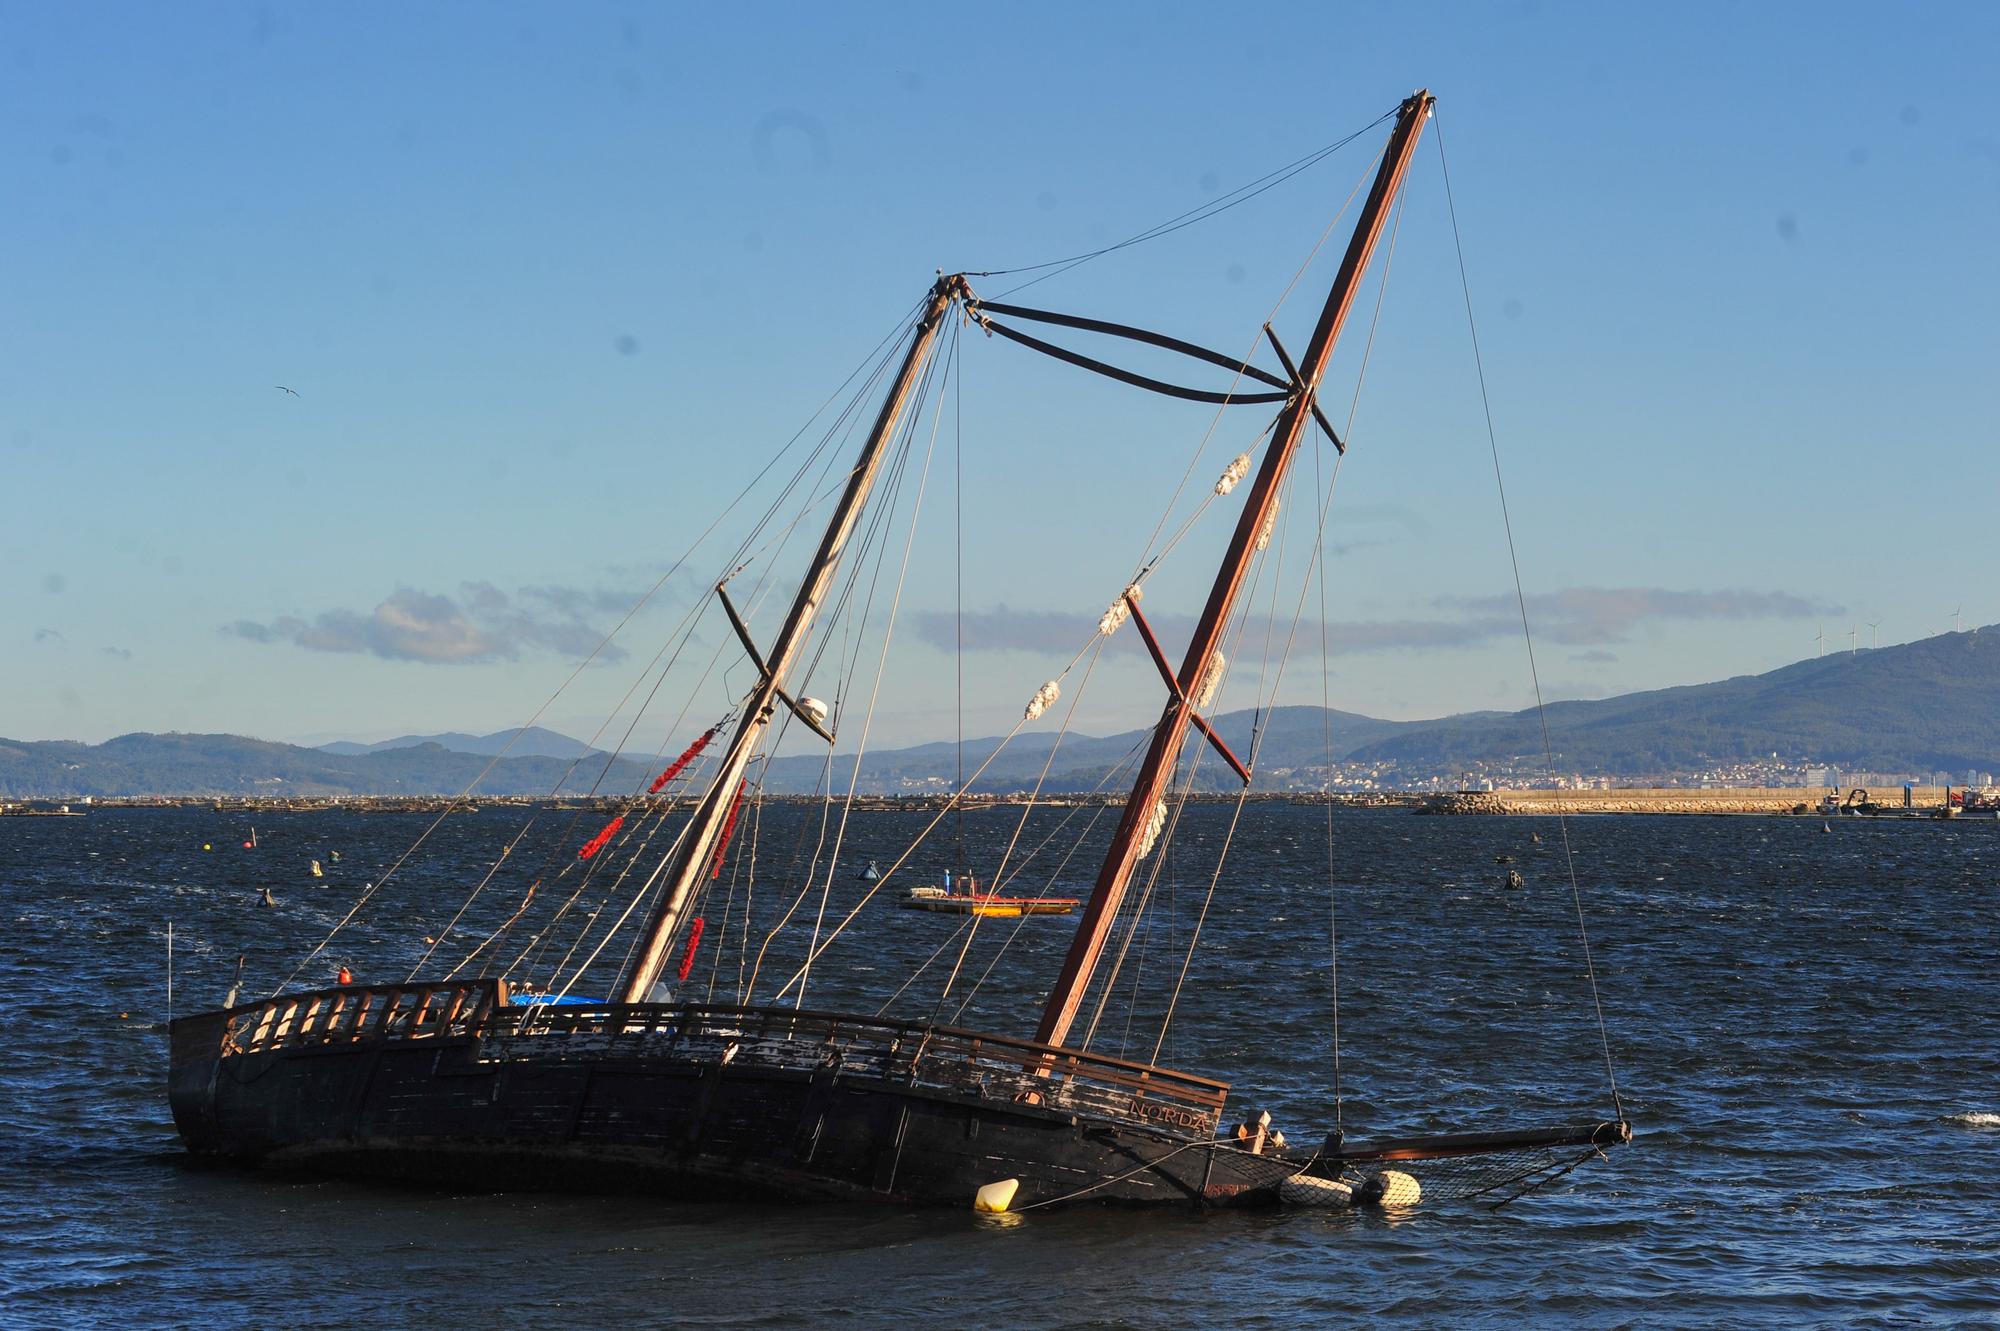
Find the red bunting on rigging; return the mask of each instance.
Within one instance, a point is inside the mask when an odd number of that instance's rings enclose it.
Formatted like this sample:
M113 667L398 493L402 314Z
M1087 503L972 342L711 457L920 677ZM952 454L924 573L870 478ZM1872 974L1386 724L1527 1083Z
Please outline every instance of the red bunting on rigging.
M579 859L590 859L600 852L622 826L625 820L622 814L611 820L604 828L581 847L578 853Z
M747 786L747 777L741 781L717 842L711 869L711 879L720 879L727 849L740 812L745 790Z
M703 935L705 924L704 918L697 916L690 923L688 939L679 965L677 982L685 984L691 974L698 949Z
M651 783L648 794L657 794L675 778L703 749L720 728L719 724L699 737Z

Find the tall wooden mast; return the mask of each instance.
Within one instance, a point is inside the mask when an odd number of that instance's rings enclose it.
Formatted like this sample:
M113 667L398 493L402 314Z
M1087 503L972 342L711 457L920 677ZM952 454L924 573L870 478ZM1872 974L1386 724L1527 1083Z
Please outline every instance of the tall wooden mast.
M1222 636L1237 596L1254 559L1257 541L1271 515L1298 441L1311 416L1312 401L1408 167L1434 98L1420 90L1402 104L1384 156L1320 317L1298 367L1299 388L1284 407L1179 672L1179 688L1167 704L1059 976L1035 1034L1039 1042L1060 1045L1066 1039L1083 1000L1140 854L1140 845L1152 811L1168 790L1191 718L1193 700Z
M881 407L780 632L768 655L760 657L725 595L723 604L762 674L745 701L740 721L714 776L678 843L678 849L656 871L647 889L657 892L644 923L642 939L615 988L616 1002L646 1002L666 966L671 943L688 904L711 863L753 751L780 705L800 710L784 688L785 678L807 641L815 615L827 595L840 557L859 519L900 418L928 360L947 309L966 292L962 277L952 275L939 278L914 329L909 349ZM804 723L819 731L816 717L801 711Z

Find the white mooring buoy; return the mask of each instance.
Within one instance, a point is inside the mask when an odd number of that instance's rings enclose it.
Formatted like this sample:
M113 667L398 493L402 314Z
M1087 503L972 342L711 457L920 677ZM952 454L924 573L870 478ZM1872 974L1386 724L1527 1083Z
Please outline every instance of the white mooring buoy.
M974 1201L974 1211L997 1214L1007 1212L1019 1188L1019 1179L1010 1178L985 1185L977 1190Z
M1407 1173L1394 1170L1385 1170L1363 1182L1356 1194L1357 1201L1386 1208L1394 1208L1415 1206L1421 1200L1422 1190L1416 1179Z

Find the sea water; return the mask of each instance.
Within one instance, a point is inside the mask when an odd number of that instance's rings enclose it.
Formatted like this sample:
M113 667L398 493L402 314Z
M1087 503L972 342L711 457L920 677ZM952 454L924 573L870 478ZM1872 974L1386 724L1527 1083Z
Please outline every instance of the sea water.
M1424 1206L1411 1213L1066 1209L1000 1217L876 1207L681 1205L635 1197L434 1192L203 1167L182 1152L165 1103L167 924L174 928L173 1002L181 1013L218 1006L243 955L246 997L270 991L433 822L421 852L374 894L296 983L328 984L342 962L367 982L403 977L530 814L219 813L206 809L95 811L81 819L0 819L0 1022L0 1322L10 1326L597 1325L1249 1326L1560 1323L1663 1326L1995 1324L2000 1309L2000 824L1767 818L1602 817L1567 824L1591 952L1582 949L1563 832L1553 820L1422 817L1261 804L1190 809L1156 872L1141 927L1117 935L1118 985L1090 1034L1093 1047L1232 1081L1231 1112L1267 1109L1293 1143L1429 1131L1536 1126L1609 1117L1612 1102L1588 975L1594 966L1618 1087L1637 1140L1509 1207ZM806 1006L872 1012L921 966L890 1012L1026 1035L1058 965L1074 919L969 922L891 906L905 886L1041 850L1010 890L1087 891L1106 818L1061 862L1091 813L1039 812L1026 829L1004 808L946 821L812 967ZM821 832L817 811L772 808L738 834L758 837L760 880L718 879L687 996L734 1001L772 921L795 903L794 926L764 953L758 1000L794 974L816 923L823 940L871 888L854 869L894 861L925 815L856 813L831 878L804 872ZM437 953L454 959L505 922L538 872L548 874L528 923L565 898L594 816L544 811ZM515 927L493 954L547 970L569 943ZM572 909L580 918L604 897L593 884Z

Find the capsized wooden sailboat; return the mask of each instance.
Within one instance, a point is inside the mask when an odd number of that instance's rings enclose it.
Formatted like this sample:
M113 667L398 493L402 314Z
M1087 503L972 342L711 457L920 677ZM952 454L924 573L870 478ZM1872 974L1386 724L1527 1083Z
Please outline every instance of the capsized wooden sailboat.
M1262 1114L1232 1125L1225 1082L1077 1046L1071 1032L1105 957L1137 866L1171 833L1172 781L1191 730L1247 785L1251 771L1201 716L1247 576L1268 539L1299 438L1319 421L1316 392L1423 131L1432 100L1422 92L1402 102L1323 310L1296 364L1278 347L1282 378L1156 334L980 300L963 275L940 276L917 313L867 434L774 639L760 645L723 580L715 595L756 675L736 707L587 843L567 869L586 879L643 828L669 827L658 805L698 771L705 775L630 899L637 936L601 1000L570 993L615 934L616 922L560 986L454 975L303 990L173 1021L170 1093L177 1126L191 1151L239 1161L451 1185L645 1191L676 1197L865 1199L1003 1210L1065 1203L1384 1202L1519 1193L1630 1137L1621 1115L1582 1123L1356 1144L1337 1131L1303 1149L1287 1144ZM1206 395L1201 401L1283 403L1180 667L1171 666L1143 613L1137 581L1111 608L1102 632L1133 623L1169 694L1073 939L1033 1037L775 1003L803 991L788 984L762 1006L674 1000L704 940L703 901L727 861L754 767L775 723L794 723L831 744L829 709L792 689L821 611L838 596L837 576L948 320L956 313L1020 343L1049 348L1001 319L1030 319L1127 336L1220 363L1276 391ZM1250 474L1247 453L1216 487L1220 496ZM1053 681L1028 707L1031 722L1056 701ZM870 895L893 880L901 860L868 886Z

